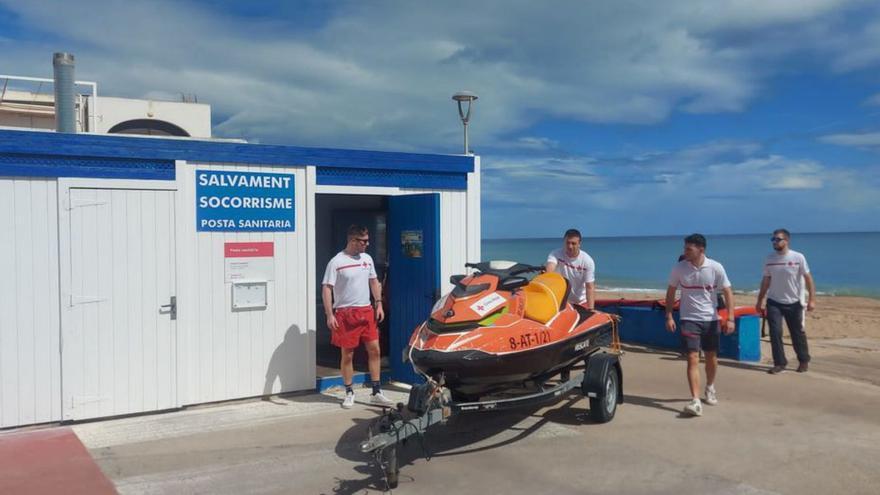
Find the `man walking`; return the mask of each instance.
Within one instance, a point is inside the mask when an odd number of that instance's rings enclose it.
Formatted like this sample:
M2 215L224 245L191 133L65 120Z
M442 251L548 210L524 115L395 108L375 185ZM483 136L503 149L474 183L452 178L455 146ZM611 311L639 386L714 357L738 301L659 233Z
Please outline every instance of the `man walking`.
M381 288L372 258L366 251L369 240L368 230L364 226L352 225L347 230L347 244L344 250L335 255L327 265L322 284L322 299L328 326L332 332L331 343L341 349L341 371L346 391L342 406L349 409L354 405L353 376L353 355L360 342L364 343L368 356L368 365L372 382L371 403L383 406L390 406L394 403L382 394L380 386L380 352L377 322L385 319L381 299ZM376 310L370 305L370 292L373 297Z
M719 323L718 319L716 291L722 289L727 308L733 308L733 295L730 282L722 265L706 256L706 238L700 234L691 234L684 239L684 259L676 264L671 271L666 296L666 329L670 332L675 332L676 326L673 316L676 289L681 290L680 307L681 341L683 347L687 354L687 377L692 399L684 408L685 413L694 416L702 416L702 405L699 394L700 390L699 351L703 350L705 357L706 386L705 393L706 404L716 405L718 401L714 384L717 368L717 353L719 345ZM735 326L734 311L729 311L729 315L722 328L725 334L733 333Z
M790 234L786 229L778 229L773 232L771 240L775 252L768 255L764 264L762 281L756 304L756 310L762 314L764 310L763 301L766 294L766 317L769 324L771 345L774 365L768 372L772 374L779 374L785 371L787 364L782 337L782 320L785 319L799 363L797 372L807 372L810 359L806 335L803 329L804 317L804 307L801 299L803 291L802 280L806 285L808 295L806 310L811 312L815 307L815 285L804 255L789 248Z
M577 229L570 229L565 232L563 247L555 250L550 253L545 264L545 270L549 272L556 271L569 281L570 291L568 302L574 304L582 304L594 310L595 302L594 292L595 274L595 264L593 260L585 251L581 250L582 235Z

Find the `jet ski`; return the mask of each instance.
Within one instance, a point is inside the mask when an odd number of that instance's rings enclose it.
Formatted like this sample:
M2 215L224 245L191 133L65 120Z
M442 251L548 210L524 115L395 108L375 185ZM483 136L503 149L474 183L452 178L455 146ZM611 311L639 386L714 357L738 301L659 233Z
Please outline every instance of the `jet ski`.
M567 303L570 287L568 281L558 273L545 273L543 267L526 265L510 261L488 261L464 266L475 269L471 275L454 275L449 279L455 288L436 303L429 318L415 329L405 351L415 370L430 380L444 384L457 400L471 400L503 390L542 383L558 374L567 377L568 371L602 347L611 344L616 328L614 316L598 311L593 311L582 305ZM530 279L523 275L536 274Z

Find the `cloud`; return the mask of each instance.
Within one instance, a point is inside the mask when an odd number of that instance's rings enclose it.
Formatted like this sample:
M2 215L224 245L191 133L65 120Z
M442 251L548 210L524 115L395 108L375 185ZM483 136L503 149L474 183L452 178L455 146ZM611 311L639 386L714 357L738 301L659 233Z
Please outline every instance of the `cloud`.
M559 147L559 141L544 137L523 136L516 139L512 146L517 148L529 150L538 150L542 151Z
M399 2L226 3L160 0L145 2L82 0L73 2L0 0L0 68L19 75L50 76L52 51L72 51L77 57L77 78L98 81L101 94L134 97L171 97L184 92L212 105L215 135L294 145L459 153L462 128L451 94L465 88L479 94L469 128L472 148L482 155L486 234L529 231L553 236L565 224L583 225L589 233L670 233L669 229L698 230L701 226L723 224L727 231L753 231L794 218L824 218L832 226L849 211L868 228L880 228L880 180L870 167L835 163L826 156L797 156L747 140L713 140L689 146L628 150L629 142L610 155L613 144L600 143L597 152L567 149L578 138L558 129L601 129L611 143L680 114L743 113L767 94L766 88L779 77L829 76L880 68L880 4L864 0L780 0L624 2L578 1L556 3L551 10L524 0L422 2L401 9ZM880 147L880 132L822 135L821 143L864 148ZM880 94L865 103L880 104Z
M480 94L469 130L476 151L510 142L527 152L556 147L551 138L515 135L546 118L595 123L654 124L677 112L708 113L743 111L759 94L769 78L784 71L795 55L819 56L840 71L878 63L871 47L880 46L879 29L870 22L843 22L852 18L875 18L872 4L858 1L801 0L706 3L678 0L628 3L568 2L547 10L527 1L503 1L422 3L403 10L392 1L323 3L307 2L296 8L277 5L221 8L193 2L84 0L74 3L0 0L17 30L31 33L18 39L0 38L0 66L22 75L50 75L49 55L60 47L78 55L78 76L99 81L103 94L133 97L188 93L213 106L217 135L293 144L382 149L458 152L461 128L450 94L465 87ZM461 17L458 6L467 7L468 16Z
M880 164L857 170L847 168L829 171L827 179L829 195L824 203L831 206L830 210L836 213L836 218L844 220L843 214L860 214L875 218L880 212L877 199L880 195ZM876 229L877 222L870 224Z
M796 160L777 155L772 155L767 157L751 158L740 163L713 165L710 169L717 171L729 187L734 187L744 192L764 190L772 191L779 190L810 190L823 188L825 169L817 162L810 160Z
M826 135L819 138L821 142L843 146L859 147L864 148L871 148L880 146L880 132L869 132L867 133L839 134Z
M837 52L832 64L833 68L839 72L848 72L876 66L880 61L880 20L869 17L863 24L855 29L837 32L832 35L831 39L827 40L829 47Z
M580 226L591 235L658 234L693 231L718 232L751 232L771 229L780 224L791 225L801 230L815 230L824 224L826 229L877 229L880 225L875 217L880 216L880 167L825 163L818 160L771 153L754 142L717 141L674 149L604 159L588 156L570 157L563 163L590 174L582 181L543 177L537 172L529 178L530 188L518 187L512 190L528 190L528 196L511 201L508 186L519 178L510 172L514 165L531 170L553 167L556 157L532 157L526 162L511 158L483 157L483 197L489 207L484 210L485 236L490 237L510 236L509 232L525 232L533 236L548 236L571 225ZM532 213L533 205L541 209Z
M871 96L864 101L864 104L867 105L876 106L880 106L880 93L878 93Z

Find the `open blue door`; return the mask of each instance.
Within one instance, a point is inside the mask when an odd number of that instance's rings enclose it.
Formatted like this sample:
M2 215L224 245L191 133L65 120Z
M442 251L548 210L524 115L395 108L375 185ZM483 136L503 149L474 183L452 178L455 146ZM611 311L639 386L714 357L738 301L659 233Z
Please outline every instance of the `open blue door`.
M414 328L428 317L440 287L440 240L439 193L396 196L389 197L388 222L389 279L390 307L390 317L389 355L392 379L406 383L415 383L422 380L412 369L411 364L403 362L402 356Z

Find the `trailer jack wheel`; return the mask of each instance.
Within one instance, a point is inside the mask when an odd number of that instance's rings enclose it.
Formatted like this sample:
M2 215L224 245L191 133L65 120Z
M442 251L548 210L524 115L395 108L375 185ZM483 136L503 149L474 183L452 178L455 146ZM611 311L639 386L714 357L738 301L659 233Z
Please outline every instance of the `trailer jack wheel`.
M382 449L381 456L381 464L387 485L389 489L393 489L397 488L399 480L399 471L397 445L395 444Z

